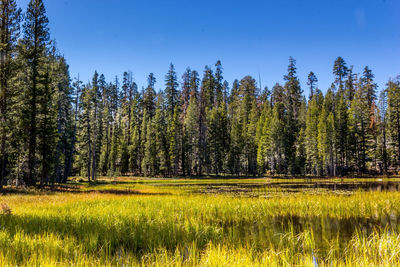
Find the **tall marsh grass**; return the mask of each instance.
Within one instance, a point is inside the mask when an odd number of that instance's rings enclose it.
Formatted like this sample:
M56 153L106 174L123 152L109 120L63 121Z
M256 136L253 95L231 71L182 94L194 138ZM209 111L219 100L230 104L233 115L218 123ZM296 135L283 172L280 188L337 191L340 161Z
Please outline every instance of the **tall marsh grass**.
M328 266L363 266L380 265L393 266L400 262L400 192L357 192L349 196L297 194L279 195L269 198L236 198L228 196L214 196L182 194L174 195L119 195L94 193L39 195L22 195L0 196L0 202L10 207L10 214L0 214L0 266L128 266L145 265L164 266L278 266L287 265Z

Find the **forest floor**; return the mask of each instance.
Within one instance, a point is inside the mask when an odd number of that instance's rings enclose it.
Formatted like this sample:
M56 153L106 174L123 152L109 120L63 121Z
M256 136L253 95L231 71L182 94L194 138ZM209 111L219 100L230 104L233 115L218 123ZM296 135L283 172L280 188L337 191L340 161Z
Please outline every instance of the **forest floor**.
M170 266L280 266L290 265L325 266L396 266L400 261L400 179L395 178L359 179L219 179L157 179L125 177L100 178L94 183L85 182L82 178L75 177L66 185L40 189L18 188L5 187L0 198L0 266L135 266L139 265Z

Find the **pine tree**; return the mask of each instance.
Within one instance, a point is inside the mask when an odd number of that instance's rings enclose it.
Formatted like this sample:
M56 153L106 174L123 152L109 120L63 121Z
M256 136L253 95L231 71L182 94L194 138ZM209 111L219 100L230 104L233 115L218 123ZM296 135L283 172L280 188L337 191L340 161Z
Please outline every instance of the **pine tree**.
M188 76L188 85L189 103L187 107L183 122L183 129L184 137L183 148L184 156L185 160L183 165L186 170L186 173L190 176L195 174L200 176L200 157L201 159L200 150L200 112L198 100L199 96L198 90L199 84L198 74L195 70L190 73L190 78ZM182 91L185 92L186 88Z
M197 95L195 92L191 94L189 105L187 109L187 114L184 122L185 136L187 141L185 150L186 154L188 173L189 177L194 174L199 175L200 173L199 165L200 153L198 145L200 136L199 135L199 109Z
M308 76L307 85L308 85L310 89L310 93L309 98L311 100L313 98L315 91L317 87L316 82L317 84L318 80L314 73L312 72L310 72Z
M372 107L373 104L376 100L376 91L377 85L373 82L374 76L371 70L367 66L364 68L363 75L360 80L362 86L366 92L366 95L368 103L368 107Z
M107 84L105 80L105 76L102 74L99 78L98 85L99 83L99 89L102 95L102 116L101 114L103 124L101 128L102 131L101 136L102 137L101 144L101 148L99 158L99 171L102 175L106 175L108 171L109 167L110 153L112 134L113 117L113 113L111 93L115 85Z
M256 136L257 124L259 117L259 111L256 105L257 104L253 104L250 113L249 120L247 124L246 131L244 134L245 138L245 152L246 160L245 164L246 168L246 175L251 175L255 176L257 173L257 151Z
M155 141L155 148L156 154L150 156L156 156L155 162L157 163L154 172L156 174L161 174L165 177L169 175L171 171L171 162L176 163L175 160L176 153L175 150L177 147L175 143L171 144L167 137L169 137L175 141L178 133L175 134L175 114L173 117L171 124L172 124L171 128L173 133L166 131L167 127L166 113L169 111L165 109L164 96L160 92L157 97L157 105L154 120L154 135L150 137L153 144ZM174 175L177 171L177 166L176 169L174 167ZM176 111L177 116L180 115ZM173 166L175 167L175 163Z
M344 93L339 92L337 96L338 100L337 101L335 112L335 123L336 135L335 133L336 139L336 144L335 146L340 158L338 163L340 167L341 174L346 174L344 173L347 168L348 146L349 118L348 109L348 105L346 101Z
M180 109L178 109L179 97L177 77L173 64L170 64L169 70L165 77L165 81L166 113L167 130L168 138L167 136L168 141L166 144L166 153L169 157L168 161L163 162L167 165L164 167L168 170L163 173L169 172L172 168L172 174L177 175L178 173L179 165L181 161L182 146L181 145L182 142L181 127Z
M381 91L379 98L379 119L380 123L379 132L380 144L379 153L382 164L381 166L380 164L380 173L386 175L388 172L388 159L387 142L387 138L388 110L388 89L387 91L386 89Z
M296 161L296 144L299 133L301 128L300 115L300 111L302 100L302 92L300 87L300 83L296 75L296 62L293 58L289 58L288 74L284 76L286 82L284 87L285 89L285 95L284 100L285 106L287 113L285 117L286 119L285 128L286 126L285 135L285 159L288 169L291 174L295 174L297 170Z
M77 160L78 165L82 175L86 175L89 182L91 179L91 172L92 162L91 164L92 156L92 140L93 136L92 127L93 122L91 121L92 105L92 99L90 87L86 86L82 90L82 92L80 96L81 98L79 102L80 105L79 110L79 130L78 137L79 143L78 150L79 152Z
M173 116L175 107L177 104L179 99L178 88L177 76L174 67L174 66L171 62L169 70L165 77L165 85L166 85L165 89L166 105L168 116L170 119Z
M334 126L334 122L333 113L329 109L328 105L324 102L320 116L318 128L319 129L318 136L318 150L326 171L329 176L335 176L334 155L334 133L335 131ZM325 100L329 99L329 91Z
M388 95L388 103L389 127L390 135L392 140L392 144L394 151L398 150L394 154L394 158L397 157L397 168L400 168L400 76L395 80L390 80L387 85Z
M131 144L129 148L129 166L130 172L135 173L140 173L140 168L141 164L140 162L141 158L140 157L141 135L140 131L142 118L141 97L139 93L135 93L131 107Z
M36 156L37 148L38 123L37 118L39 113L38 106L38 98L43 92L45 85L43 83L46 70L46 56L48 52L50 36L49 38L48 19L46 16L46 11L42 0L30 0L25 16L25 20L23 24L23 30L24 36L20 43L20 51L26 67L27 81L25 93L27 104L24 114L28 114L24 118L27 131L27 146L28 154L26 180L27 185L32 185L36 183L36 174L37 160Z
M340 92L342 92L344 89L343 82L346 77L348 74L348 69L344 60L342 57L338 57L334 62L333 73L335 76L335 83L338 87Z
M74 97L74 104L73 104L75 111L74 109L73 118L74 116L71 135L71 141L70 145L69 150L66 151L65 164L65 169L63 178L62 183L66 183L68 178L71 174L74 156L76 153L76 146L78 130L78 124L79 108L80 104L79 102L81 91L81 87L82 83L79 78L79 75L78 77L73 84L73 90L75 94Z
M144 123L143 127L146 127L145 134L146 132L146 140L144 144L144 155L142 163L142 169L143 173L145 176L149 176L156 175L157 167L157 147L155 135L155 127L154 123L152 119L148 118L148 120L144 120L145 125Z
M287 167L283 161L285 153L285 135L284 137L286 119L285 116L285 105L281 102L276 102L273 107L271 122L271 148L273 161L271 170L273 174L277 173L278 174L287 173Z
M378 136L377 123L377 118L376 95L376 90L377 86L374 82L374 76L369 68L365 66L363 73L363 75L360 79L360 86L365 95L366 107L368 111L367 130L366 128L364 140L366 152L366 164L369 162L373 163L375 170L377 167L377 146L378 148L377 140Z
M191 77L192 73L190 69L191 68L187 68L185 72L182 76L182 87L180 101L182 111L179 116L180 122L182 127L181 146L182 144L181 151L181 155L182 175L186 175L190 172L189 167L191 163L187 162L187 157L188 139L186 135L186 129L185 120L187 115L187 111L190 103L191 91Z
M55 162L54 181L60 183L64 181L64 177L70 176L65 174L70 172L69 159L72 150L72 146L74 131L73 111L72 102L73 102L72 95L72 88L70 84L69 68L64 57L60 56L56 56L54 72L53 78L56 91L55 94L57 113L57 141L55 157Z
M154 86L156 82L156 78L155 78L153 73L150 73L148 79L148 85L145 90L143 97L143 104L144 108L146 111L147 115L152 119L155 113L155 99L156 95L155 91Z
M10 149L9 144L10 133L12 130L10 116L10 109L13 109L11 100L12 94L12 78L15 77L16 68L15 59L15 55L17 51L16 46L20 31L21 10L17 8L15 0L5 0L0 2L0 156L0 187L4 184L7 173L8 174L9 170L8 166Z
M240 138L242 130L241 129L239 117L237 115L239 111L240 102L239 95L239 90L240 84L238 80L234 80L229 97L227 99L228 118L229 124L228 123L229 141L229 145L227 159L227 167L228 171L232 174L239 175L240 171L240 149L239 147L241 142L238 140L242 139Z
M258 118L258 113L256 105L256 89L257 91L256 81L250 76L245 76L240 82L239 93L242 98L240 105L238 114L242 131L241 136L243 141L242 146L243 150L240 157L241 164L247 175L251 174L255 174L257 170L256 165L257 154L257 150L255 142L256 126Z
M319 119L322 107L323 101L323 96L321 92L317 91L313 96L308 105L307 116L306 120L305 141L306 150L307 158L307 172L314 175L321 175L321 170L322 170L320 154L318 152L318 130Z
M210 151L211 160L213 167L214 173L218 176L223 170L223 169L228 137L227 128L227 124L226 111L223 105L212 108L208 115L208 135L209 139L208 146L209 146L208 151Z
M55 89L52 85L52 77L51 62L47 62L46 72L45 72L41 82L43 87L37 97L37 103L39 113L37 117L38 128L37 133L37 138L40 166L40 186L43 186L49 183L49 177L52 172L54 157L54 149L57 142L56 140L57 128L56 114L57 108L54 101Z
M256 136L257 150L257 166L259 174L264 174L268 168L270 171L272 166L271 135L271 120L272 116L271 105L267 99L263 104L263 108L258 121L257 126Z
M178 172L180 167L180 163L181 163L183 159L181 159L182 151L182 127L181 122L179 116L180 112L180 108L176 105L175 107L172 119L170 123L169 136L169 162L172 166L172 170L174 175L178 175Z
M220 105L224 100L224 94L223 75L222 77L223 71L222 64L220 60L219 59L215 65L216 69L215 74L215 96L214 103L217 103L215 104Z
M102 136L102 109L101 102L102 98L98 80L99 76L96 71L93 77L91 86L90 90L91 90L90 94L92 98L91 100L93 107L91 116L93 136L92 153L92 180L95 181L97 176L98 167L99 163L101 146Z
M207 119L208 129L207 127L208 145L208 150L211 156L211 162L213 166L213 170L216 175L219 175L223 170L224 165L226 156L229 137L228 131L227 112L226 106L224 102L224 95L223 88L224 90L222 71L222 66L220 60L216 64L216 69L214 81L215 90L215 94L214 105L211 109L208 109Z
M215 94L216 96L215 87L215 78L212 69L207 66L206 65L203 75L203 77L201 85L201 98L203 98L204 104L204 108L208 110L211 110L215 102Z
M182 117L183 121L185 119L190 100L191 88L191 80L192 72L190 68L187 68L185 72L182 76L182 91L181 95L182 111Z
M366 93L365 88L359 84L351 104L350 114L351 114L349 123L350 127L350 131L354 133L355 151L355 155L356 159L355 166L360 173L366 171L367 153L367 134L370 118L370 110L368 104L367 91Z
M241 158L244 145L244 139L242 135L243 131L242 128L242 124L240 120L239 116L236 116L231 119L230 140L230 144L228 158L228 166L230 166L230 173L233 174L239 175L240 174L242 170L241 165Z
M131 146L131 133L133 120L132 113L132 106L134 98L137 94L137 85L133 81L132 72L124 72L123 76L121 104L122 111L123 129L124 140L127 146Z
M124 72L123 77L121 97L121 123L121 127L123 138L121 145L121 173L124 174L129 171L130 159L130 154L129 150L131 149L132 141L132 136L131 131L135 130L132 126L133 122L133 118L132 109L133 99L137 93L137 85L133 82L132 73L130 72Z
M215 93L214 82L214 78L212 70L206 65L204 72L203 77L201 84L199 99L199 135L200 135L199 139L200 161L199 165L200 171L200 176L203 172L203 168L209 175L211 171L211 161L208 156L209 152L208 141L208 124L207 120L208 114L214 104L214 97Z
M109 164L108 171L109 175L116 175L120 173L121 159L120 157L121 153L121 142L123 141L122 136L121 122L121 118L120 114L116 114L116 117L112 127L112 135L110 149Z
M351 102L353 100L355 93L356 86L357 76L356 74L353 74L353 66L351 66L348 71L348 78L345 83L346 85L346 97L347 101Z

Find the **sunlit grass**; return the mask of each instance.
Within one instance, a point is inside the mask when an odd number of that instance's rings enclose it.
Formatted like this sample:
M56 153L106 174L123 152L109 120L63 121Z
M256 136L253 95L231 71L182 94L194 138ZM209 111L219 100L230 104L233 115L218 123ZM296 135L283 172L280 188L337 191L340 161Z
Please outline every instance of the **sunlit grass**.
M317 194L310 192L287 193L275 188L265 190L266 197L237 197L227 194L193 194L194 189L204 189L201 183L188 188L182 187L179 179L172 180L178 186L170 186L171 180L140 179L134 180L105 180L97 184L76 183L79 189L71 193L53 192L49 194L15 194L0 196L0 203L4 203L11 209L11 214L0 214L0 265L17 266L94 266L98 265L113 266L117 265L220 266L275 266L290 265L349 266L394 265L400 261L400 192L370 192L356 191L346 195L334 194L324 191ZM232 181L224 182L210 180L206 183L237 183ZM185 184L192 180L183 180Z

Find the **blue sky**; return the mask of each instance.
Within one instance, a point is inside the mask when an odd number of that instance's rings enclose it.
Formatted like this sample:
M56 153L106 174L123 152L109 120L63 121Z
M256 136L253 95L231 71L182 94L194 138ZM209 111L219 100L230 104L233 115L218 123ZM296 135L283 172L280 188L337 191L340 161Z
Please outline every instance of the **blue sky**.
M231 84L234 79L250 75L257 79L260 72L262 86L272 87L276 82L283 83L283 75L286 73L289 55L297 60L298 74L304 90L307 94L306 83L307 75L311 70L318 76L320 89L325 91L333 81L332 68L336 56L342 56L349 65L354 65L355 72L361 72L366 64L372 69L379 87L383 87L389 78L400 74L400 0L394 0L255 0L239 1L217 0L188 1L178 0L163 1L157 0L45 0L52 35L57 41L59 50L65 55L70 66L71 77L75 77L79 74L83 81L89 81L95 70L106 75L107 80L113 80L116 74L120 76L124 71L131 70L139 87L144 86L150 71L156 75L158 88L164 87L164 76L168 69L170 62L174 63L180 78L187 66L202 73L205 65L214 65L217 60L221 59L224 69L224 78ZM28 0L17 0L18 4L25 10Z

